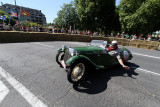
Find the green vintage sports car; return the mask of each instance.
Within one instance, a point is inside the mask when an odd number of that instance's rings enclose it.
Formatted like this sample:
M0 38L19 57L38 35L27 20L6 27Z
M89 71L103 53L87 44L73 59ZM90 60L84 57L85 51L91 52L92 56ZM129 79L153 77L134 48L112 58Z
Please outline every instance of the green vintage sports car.
M82 80L82 78L84 78L87 72L91 68L98 69L102 69L110 67L119 63L116 57L112 55L112 57L107 50L107 41L99 40L92 40L90 44L88 46L82 47L76 47L68 48L67 46L63 45L62 48L58 49L57 52L56 58L56 62L67 71L67 77L68 81L72 83L76 83ZM120 50L120 55L123 61L125 62L132 59L133 56L129 50L125 48L119 48Z

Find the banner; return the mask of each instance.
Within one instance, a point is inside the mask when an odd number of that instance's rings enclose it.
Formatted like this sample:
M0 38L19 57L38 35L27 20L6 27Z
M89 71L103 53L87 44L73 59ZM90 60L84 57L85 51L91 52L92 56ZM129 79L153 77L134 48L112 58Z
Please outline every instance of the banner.
M22 15L29 16L30 14L24 10L22 9L21 8L20 14Z
M6 17L2 16L0 18L2 20L6 20Z
M11 10L11 16L15 18L17 18L17 14Z
M4 14L4 17L7 19L11 19L11 16L10 16L6 14Z

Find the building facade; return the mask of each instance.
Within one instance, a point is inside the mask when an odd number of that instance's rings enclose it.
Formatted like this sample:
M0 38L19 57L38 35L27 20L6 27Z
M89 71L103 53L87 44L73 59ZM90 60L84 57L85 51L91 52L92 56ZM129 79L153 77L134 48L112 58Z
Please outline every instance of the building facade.
M38 10L25 7L15 5L7 4L2 5L4 6L0 6L0 10L4 11L5 12L11 14L12 11L18 15L18 18L14 18L21 23L23 23L27 21L43 25L46 25L46 19L45 15L40 11L42 10ZM22 9L30 14L29 16L23 15L20 14L21 9Z

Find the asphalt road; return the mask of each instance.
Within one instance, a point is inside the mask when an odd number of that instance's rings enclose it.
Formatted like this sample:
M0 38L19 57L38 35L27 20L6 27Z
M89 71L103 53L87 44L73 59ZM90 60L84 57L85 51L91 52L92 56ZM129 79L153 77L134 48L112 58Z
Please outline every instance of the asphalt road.
M126 64L133 68L129 71L125 71L122 67L111 68L103 70L96 70L91 72L88 76L87 80L79 85L74 85L68 82L66 76L66 72L55 62L56 50L64 44L69 47L78 46L85 46L89 43L71 42L61 42L58 41L54 42L42 42L20 43L0 44L0 107L40 107L80 107L160 107L160 51L141 49L131 47L127 47L132 51L134 57L131 61Z

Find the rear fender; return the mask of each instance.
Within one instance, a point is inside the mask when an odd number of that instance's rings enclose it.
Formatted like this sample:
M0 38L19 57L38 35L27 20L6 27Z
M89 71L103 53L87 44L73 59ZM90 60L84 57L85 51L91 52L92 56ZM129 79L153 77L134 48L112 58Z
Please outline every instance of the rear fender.
M122 54L121 55L121 56L124 61L131 60L133 57L131 52L129 52L131 51L123 47L121 50L121 53L124 53ZM124 59L125 55L125 50L127 52L129 56L128 56L127 60Z

